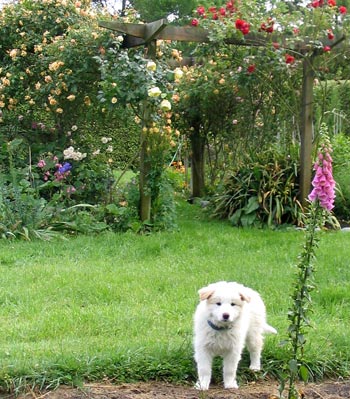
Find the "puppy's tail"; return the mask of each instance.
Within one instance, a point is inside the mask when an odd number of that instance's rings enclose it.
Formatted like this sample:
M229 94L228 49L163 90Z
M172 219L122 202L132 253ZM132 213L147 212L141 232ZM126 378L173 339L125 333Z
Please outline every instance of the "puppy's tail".
M266 333L277 334L277 330L271 326L266 323L265 322L264 328L264 332Z

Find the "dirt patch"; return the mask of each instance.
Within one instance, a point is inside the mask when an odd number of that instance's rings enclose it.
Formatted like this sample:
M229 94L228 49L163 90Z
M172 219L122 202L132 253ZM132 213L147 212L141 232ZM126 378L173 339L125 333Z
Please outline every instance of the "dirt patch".
M116 385L108 384L87 384L81 389L65 387L60 387L54 391L46 392L36 392L30 391L18 398L21 399L275 399L279 398L278 387L278 382L270 381L264 381L246 384L242 386L237 390L225 390L220 387L211 387L209 391L203 392L198 391L191 387L158 382ZM305 399L343 399L350 398L350 380L327 381L317 384L300 385L300 391ZM0 397L9 399L13 396L6 395Z

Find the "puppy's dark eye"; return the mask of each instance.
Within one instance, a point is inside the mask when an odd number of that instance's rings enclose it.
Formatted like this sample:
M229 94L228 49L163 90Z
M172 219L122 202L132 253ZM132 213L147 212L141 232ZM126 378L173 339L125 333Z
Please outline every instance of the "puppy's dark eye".
M235 306L235 303L231 303L231 306Z
M221 306L221 302L217 302L216 304L217 306Z

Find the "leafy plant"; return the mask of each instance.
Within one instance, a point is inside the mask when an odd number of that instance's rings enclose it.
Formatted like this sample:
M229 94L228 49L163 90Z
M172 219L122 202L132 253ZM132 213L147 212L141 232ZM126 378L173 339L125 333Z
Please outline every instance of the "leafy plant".
M298 225L302 224L302 209L300 204L297 199L298 191L298 169L297 162L280 154L272 149L266 155L257 160L252 160L239 167L232 171L223 186L219 191L212 199L212 213L213 217L229 219L235 226L244 226L257 224L266 225L270 227L286 223L294 224Z

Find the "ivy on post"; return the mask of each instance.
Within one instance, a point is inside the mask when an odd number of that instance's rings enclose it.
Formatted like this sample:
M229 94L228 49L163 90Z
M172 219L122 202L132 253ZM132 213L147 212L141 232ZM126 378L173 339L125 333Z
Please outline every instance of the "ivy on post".
M150 126L151 118L150 119L151 111L149 104L146 99L143 103L143 127L141 135L140 166L139 190L140 194L140 217L142 222L150 221L151 217L151 194L149 184L149 175L152 167L150 159L148 140L148 135L147 131ZM154 60L156 57L156 40L154 39L159 32L165 27L165 20L160 20L145 26L144 37L145 43L147 43L147 56L150 60Z

